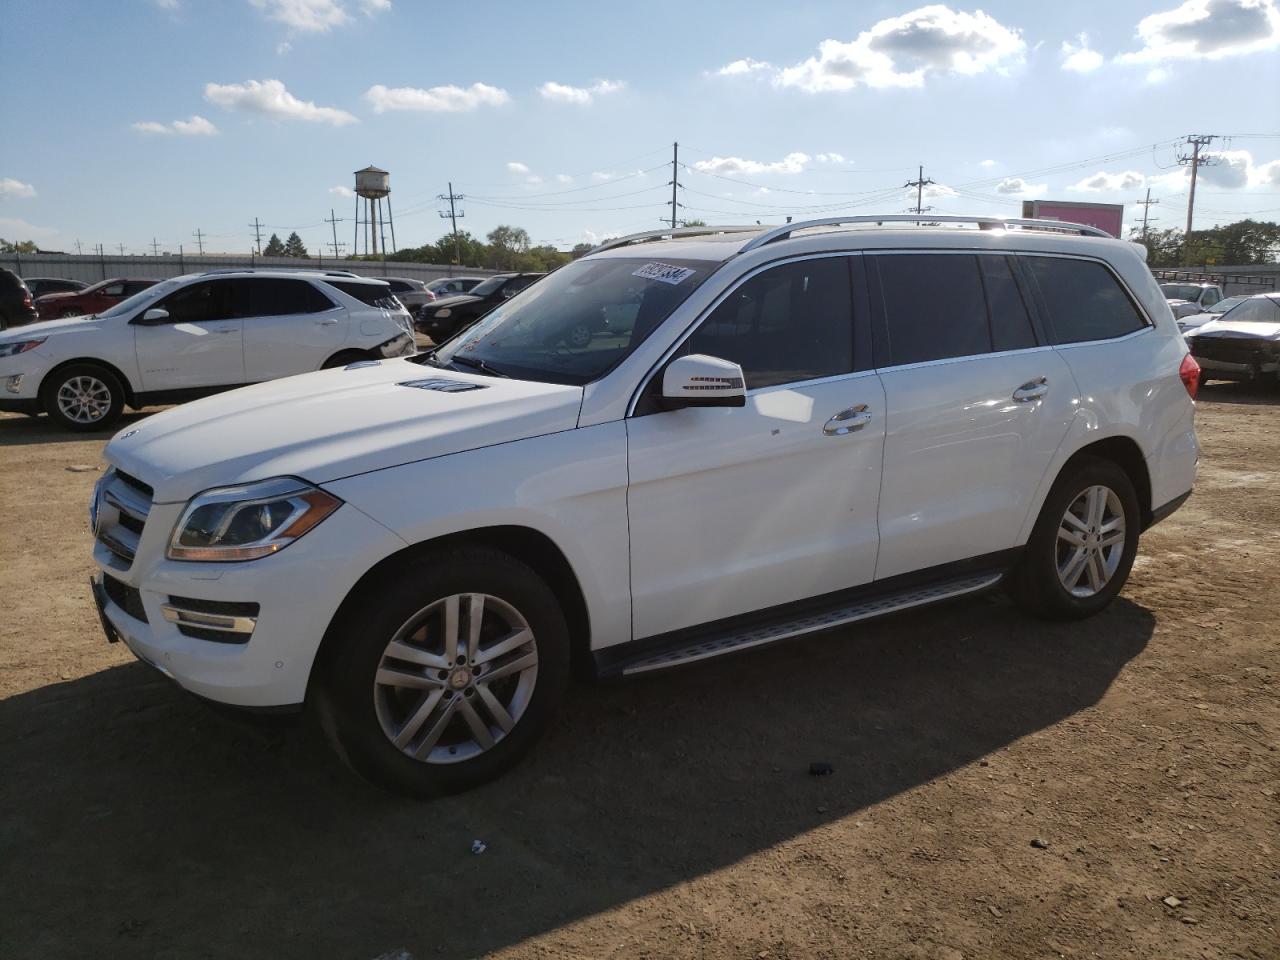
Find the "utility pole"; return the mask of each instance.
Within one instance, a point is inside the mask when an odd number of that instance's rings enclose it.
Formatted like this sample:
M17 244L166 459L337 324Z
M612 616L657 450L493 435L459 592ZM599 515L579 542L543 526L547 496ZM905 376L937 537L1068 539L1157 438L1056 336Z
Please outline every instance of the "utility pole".
M75 242L77 251L77 256L82 255L81 241L77 238Z
M678 142L673 142L673 149L672 172L672 180L670 184L672 188L671 209L670 225L673 230L677 225L677 211L679 206L677 196L677 192L679 188L678 175Z
M153 256L159 256L158 243L155 237L153 235L153 240L151 244L153 251Z
M1137 205L1142 205L1144 208L1142 230L1142 240L1145 245L1148 238L1149 214L1149 209L1151 205L1158 204L1161 200L1151 198L1151 190L1147 187L1145 199L1141 201L1136 201Z
M456 221L459 216L465 217L465 211L459 213L456 208L456 201L464 199L464 195L455 194L451 182L448 182L448 195L438 195L437 199L449 202L449 211L447 215L443 210L438 211L440 218L448 218L451 222L455 264L461 265L460 247Z
M193 235L197 240L199 254L203 256L203 235L201 229L197 228Z
M923 188L928 185L933 185L935 181L923 177L923 167L921 164L918 169L918 176L916 180L905 183L903 188L908 188L915 187L917 191L917 205L909 210L919 215L933 208L922 206L923 192Z
M1186 228L1183 241L1183 257L1185 265L1189 265L1190 246L1189 242L1193 226L1194 203L1199 167L1219 162L1213 157L1201 157L1201 148L1209 146L1216 135L1202 135L1188 135L1184 142L1192 148L1190 158L1184 154L1179 155L1178 160L1179 165L1191 166L1191 177L1188 201Z
M125 246L123 243L119 243L118 246L120 256L124 257L125 253Z
M324 222L329 222L331 226L333 238L333 242L329 245L333 253L335 259L339 258L341 245L337 240L336 223L345 221L341 218L336 218L335 212L332 207L330 213L330 218L325 219Z
M255 219L251 225L254 230L257 256L261 256L261 225L259 220L256 216Z

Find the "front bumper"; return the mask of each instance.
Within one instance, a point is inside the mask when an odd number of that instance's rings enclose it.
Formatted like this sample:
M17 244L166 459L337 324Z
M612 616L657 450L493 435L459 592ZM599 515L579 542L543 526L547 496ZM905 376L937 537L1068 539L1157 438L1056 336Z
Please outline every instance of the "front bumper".
M350 505L345 505L313 530L278 554L245 563L191 563L166 560L163 551L184 504L156 504L150 508L132 563L120 558L100 542L94 544L95 592L105 620L132 653L199 697L222 704L251 709L292 707L304 702L315 656L336 610L363 573L377 561L405 545L403 540ZM193 601L205 609L258 605L249 635L207 639L211 634L171 617L173 607L191 607Z

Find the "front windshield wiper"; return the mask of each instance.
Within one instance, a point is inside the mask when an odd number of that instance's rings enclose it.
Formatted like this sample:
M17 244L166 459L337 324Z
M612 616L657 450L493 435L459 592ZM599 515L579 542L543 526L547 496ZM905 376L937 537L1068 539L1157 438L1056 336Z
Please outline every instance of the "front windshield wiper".
M510 374L501 371L491 366L485 361L481 359L472 357L459 356L455 354L449 361L454 364L460 363L478 370L489 375L501 378L511 378Z

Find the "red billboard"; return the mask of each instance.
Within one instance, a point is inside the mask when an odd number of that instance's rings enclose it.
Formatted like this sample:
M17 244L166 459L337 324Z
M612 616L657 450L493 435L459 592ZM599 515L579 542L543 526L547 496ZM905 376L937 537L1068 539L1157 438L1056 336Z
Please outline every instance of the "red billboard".
M1093 226L1106 231L1118 239L1121 235L1124 208L1123 204L1090 203L1047 200L1043 201L1022 201L1022 218L1056 220Z

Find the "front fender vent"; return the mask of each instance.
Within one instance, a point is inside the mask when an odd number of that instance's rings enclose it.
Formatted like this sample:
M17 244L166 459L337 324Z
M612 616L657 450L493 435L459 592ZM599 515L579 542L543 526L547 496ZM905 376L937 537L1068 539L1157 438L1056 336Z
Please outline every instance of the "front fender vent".
M487 389L487 385L445 378L425 378L399 382L398 385L412 388L449 393L465 392L475 390Z

